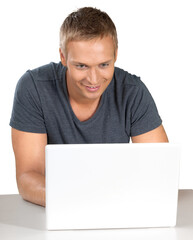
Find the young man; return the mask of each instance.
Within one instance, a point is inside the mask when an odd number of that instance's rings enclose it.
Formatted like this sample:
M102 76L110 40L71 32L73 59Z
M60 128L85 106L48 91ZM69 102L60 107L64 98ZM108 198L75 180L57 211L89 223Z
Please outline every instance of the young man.
M52 63L25 73L18 82L16 89L12 114L10 124L12 128L12 139L16 162L16 173L18 188L20 193L24 199L40 205L45 206L45 144L98 143L129 143L131 137L133 143L142 142L167 142L168 140L154 102L148 90L138 77L132 75L121 69L113 67L117 57L118 43L116 29L112 21L107 14L96 9L92 8L83 8L70 14L65 20L60 31L60 53L61 63Z

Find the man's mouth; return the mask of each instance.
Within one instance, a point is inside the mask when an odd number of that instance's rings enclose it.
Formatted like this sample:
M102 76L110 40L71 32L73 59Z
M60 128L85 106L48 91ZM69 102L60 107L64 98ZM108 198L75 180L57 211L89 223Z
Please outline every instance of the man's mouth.
M97 91L100 87L101 86L85 86L88 91L93 92Z

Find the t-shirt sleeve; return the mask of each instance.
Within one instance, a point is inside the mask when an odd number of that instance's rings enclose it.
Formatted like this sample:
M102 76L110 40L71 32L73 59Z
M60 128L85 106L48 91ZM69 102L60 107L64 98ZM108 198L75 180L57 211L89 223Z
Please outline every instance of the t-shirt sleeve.
M138 89L131 108L131 124L130 135L132 136L136 136L150 131L156 128L162 124L162 121L160 117L155 103L149 91L143 82L139 79L139 83L137 87Z
M38 133L46 133L46 129L45 124L40 98L37 89L37 87L29 71L27 71L20 79L17 84L15 92L13 104L12 113L10 121L10 126L18 130L27 132Z

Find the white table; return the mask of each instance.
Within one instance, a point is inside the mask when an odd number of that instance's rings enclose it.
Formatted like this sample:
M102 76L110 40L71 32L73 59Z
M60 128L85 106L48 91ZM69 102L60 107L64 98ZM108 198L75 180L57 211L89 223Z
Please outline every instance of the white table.
M67 239L74 240L74 239L81 240L81 239L88 240L104 239L117 240L124 240L128 239L135 240L141 239L146 240L193 240L193 190L179 190L179 197L177 221L177 226L174 228L164 228L130 229L95 230L53 231L47 231L45 227L45 210L44 208L25 201L18 195L0 195L0 239L5 240L16 239L23 240L21 239L30 240L30 239L37 240L59 240L59 239L63 240Z

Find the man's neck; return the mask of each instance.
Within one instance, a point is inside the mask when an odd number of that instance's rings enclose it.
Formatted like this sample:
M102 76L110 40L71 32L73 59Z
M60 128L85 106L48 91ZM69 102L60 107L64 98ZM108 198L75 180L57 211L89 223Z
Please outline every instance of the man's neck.
M69 98L70 103L73 111L77 118L81 121L85 121L89 119L94 115L98 108L100 101L100 99L98 99L94 101L88 101L82 102L78 101L78 102L71 98Z

